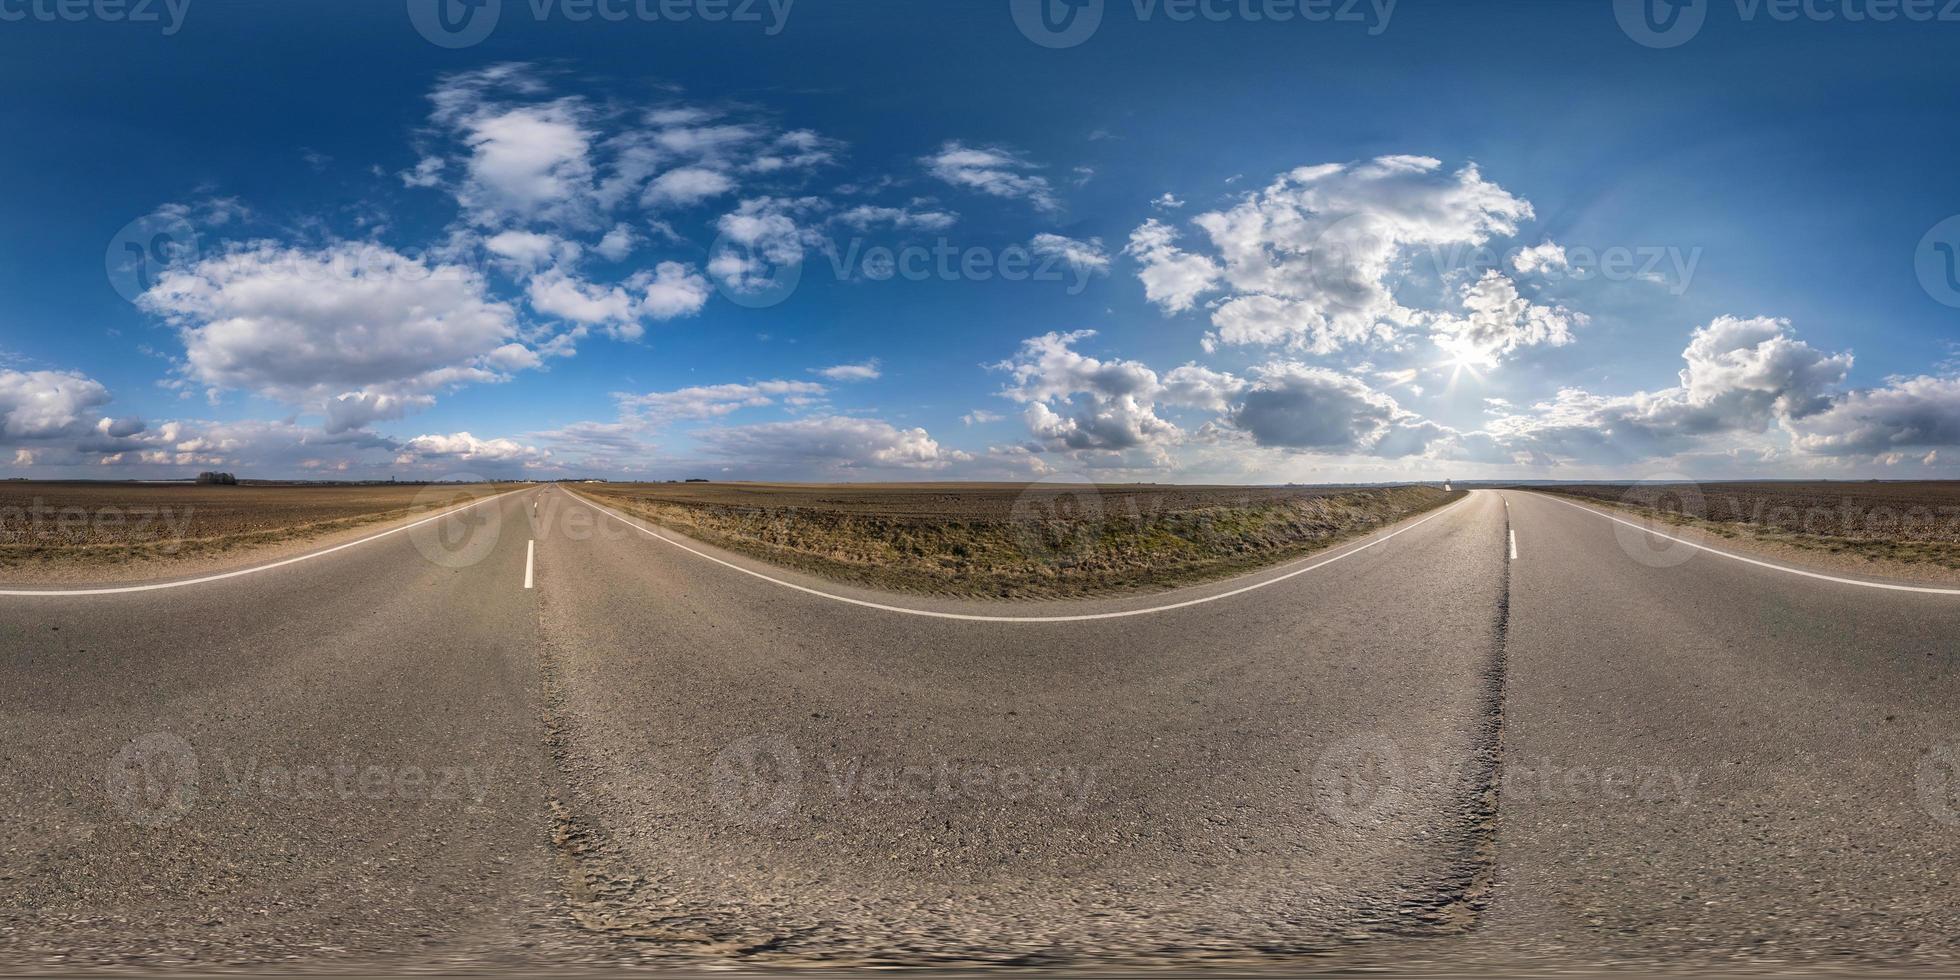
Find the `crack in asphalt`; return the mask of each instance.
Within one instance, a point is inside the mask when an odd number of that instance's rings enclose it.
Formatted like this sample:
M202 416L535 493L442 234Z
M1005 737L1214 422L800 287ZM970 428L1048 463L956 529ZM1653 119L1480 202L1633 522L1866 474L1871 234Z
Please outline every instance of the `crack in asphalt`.
M1382 935L1409 938L1462 936L1476 929L1494 898L1497 875L1497 838L1503 771L1512 562L1501 560L1500 587L1491 623L1489 663L1484 671L1481 722L1476 729L1468 776L1458 807L1461 815L1459 851L1432 885L1429 899L1404 902L1404 910L1429 927L1422 930L1387 930ZM1507 558L1512 518L1506 513L1504 533L1496 537L1501 559Z
M1487 675L1485 723L1480 733L1479 757L1482 761L1478 789L1473 804L1470 846L1466 858L1471 870L1468 883L1460 899L1465 917L1464 930L1474 929L1493 899L1497 876L1497 838L1503 776L1511 593L1514 562L1508 559L1508 542L1512 540L1512 519L1507 508L1504 534L1499 547L1507 549L1495 618L1492 663Z

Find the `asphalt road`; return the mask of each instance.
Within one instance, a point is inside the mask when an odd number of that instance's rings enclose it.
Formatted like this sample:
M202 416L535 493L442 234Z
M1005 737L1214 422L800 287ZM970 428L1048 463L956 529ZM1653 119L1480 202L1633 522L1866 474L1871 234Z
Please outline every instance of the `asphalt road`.
M522 950L554 905L554 854L545 838L548 759L538 734L537 593L518 589L528 538L523 494L484 504L468 548L453 553L414 531L256 575L182 588L104 596L0 599L0 771L7 787L0 838L0 953L7 961L66 965L325 962L385 952L416 960L490 961Z
M150 592L0 599L0 968L207 965L492 968L827 964L1127 966L1150 963L1480 965L1960 963L1960 596L1894 592L1805 578L1671 545L1534 493L1485 492L1332 553L1230 582L1127 600L1003 606L896 598L821 582L645 529L555 487L488 500L466 514L265 572Z
M1481 938L1512 950L1667 961L1687 957L1801 962L1835 957L1960 962L1960 596L1905 593L1823 582L1697 552L1614 524L1585 509L1541 495L1506 493L1521 547L1513 572L1502 819L1497 858L1503 883Z

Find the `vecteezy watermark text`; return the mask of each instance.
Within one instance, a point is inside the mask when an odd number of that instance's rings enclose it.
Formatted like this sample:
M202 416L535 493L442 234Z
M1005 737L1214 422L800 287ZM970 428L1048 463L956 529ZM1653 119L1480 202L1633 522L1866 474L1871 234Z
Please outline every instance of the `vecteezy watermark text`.
M411 23L428 42L447 48L471 47L487 39L495 30L507 6L527 11L535 22L561 20L572 23L711 24L758 24L766 36L776 36L786 29L795 0L521 0L406 0Z
M1474 789L1481 779L1494 777L1499 796L1506 801L1530 800L1587 803L1644 802L1690 806L1695 804L1703 775L1700 770L1612 761L1587 766L1549 758L1507 760L1501 769L1487 776L1480 772L1485 762L1475 755L1448 757L1411 755L1386 734L1372 733L1347 738L1330 746L1316 757L1310 779L1315 806L1327 817L1345 826L1375 825L1425 798L1445 797Z
M192 0L0 0L0 22L15 23L30 21L46 23L64 22L68 23L93 22L160 25L163 36L174 36L183 28Z
M1075 766L1049 767L960 763L938 758L922 764L871 764L856 758L846 760L825 760L825 786L837 799L861 799L876 803L914 803L938 801L995 801L1002 802L1051 801L1060 803L1071 812L1079 812L1085 807L1096 780L1093 771Z
M1369 36L1378 36L1388 29L1399 0L1128 0L1134 16L1139 23L1161 20L1182 24L1198 22L1215 23L1238 22L1255 24L1362 25ZM1105 19L1107 0L1009 0L1012 18L1023 34L1036 44L1055 49L1071 48L1091 39Z
M1746 24L1765 20L1783 23L1960 23L1960 0L1732 0L1737 20ZM1704 27L1716 0L1614 0L1614 13L1624 33L1643 46L1659 49L1678 47L1693 39Z
M776 824L810 800L812 794L879 805L969 803L1041 806L1079 815L1086 807L1097 783L1095 771L1081 766L1001 764L934 757L913 761L827 756L813 763L783 736L749 736L730 743L717 754L709 771L710 792L724 816L739 823L755 826Z
M44 544L68 542L115 543L137 543L160 542L166 551L173 551L185 541L194 515L193 506L125 508L114 506L91 507L50 505L44 498L36 497L26 506L10 505L0 506L0 544Z
M306 802L398 801L483 803L491 793L493 772L469 766L376 764L342 757L315 763L276 762L254 758L234 759L217 752L202 755L186 740L169 732L145 734L124 745L107 763L104 787L111 803L131 822L151 828L165 827L186 817L204 799L259 799Z
M910 282L945 281L1067 282L1066 293L1074 297L1084 291L1095 272L1087 267L1073 266L1059 255L1039 255L1027 247L1012 245L998 250L977 246L960 246L943 237L931 245L911 244L897 246L867 245L860 239L851 239L841 248L828 251L833 272L841 282L857 278L877 282L899 279Z
M797 249L792 262L764 247L720 238L711 248L707 269L723 296L738 305L758 309L779 305L793 295L810 268L827 266L837 282L954 282L1063 283L1067 296L1081 295L1095 277L1106 274L1106 264L1083 264L1058 251L1045 251L1019 244L997 247L960 245L943 236L930 243L877 244L858 236L840 242L824 241L813 257L808 249Z
M1544 247L1514 247L1502 252L1489 246L1456 245L1431 247L1428 255L1438 274L1495 269L1530 273L1548 282L1563 281L1647 282L1663 287L1676 297L1686 294L1703 257L1703 248L1665 245L1559 246L1554 253L1547 253Z
M1593 802L1665 802L1688 804L1694 803L1701 778L1700 771L1665 767L1634 765L1564 765L1543 759L1533 762L1514 760L1506 765L1500 780L1500 792L1507 801L1527 800Z
M252 759L236 760L220 757L217 772L222 778L221 792L234 799L257 797L282 800L321 801L387 800L483 803L490 791L491 773L468 766L384 766L337 759L333 764L284 764Z

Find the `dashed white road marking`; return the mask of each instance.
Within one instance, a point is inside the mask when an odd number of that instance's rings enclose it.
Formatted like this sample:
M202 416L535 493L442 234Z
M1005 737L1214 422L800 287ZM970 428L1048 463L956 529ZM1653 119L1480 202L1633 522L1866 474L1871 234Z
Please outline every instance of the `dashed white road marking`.
M260 566L180 581L127 586L64 590L0 590L0 597L73 597L136 593L194 586L263 572L320 557L407 531L478 506L524 491L520 489L471 502L418 521L351 542Z
M1938 595L1960 595L1960 588L1947 588L1918 586L1868 581L1835 576L1784 566L1723 551L1654 530L1652 527L1615 517L1590 507L1541 493L1537 495L1631 528L1725 558L1760 567L1803 577L1840 584L1883 590Z
M1514 528L1509 531L1509 557L1511 561L1516 561L1519 557L1516 531Z
M1003 616L951 613L896 606L832 594L779 579L721 559L664 536L574 491L571 496L606 515L661 542L741 573L789 589L833 601L897 614L958 621L1026 624L1081 622L1127 618L1167 612L1215 602L1271 586L1368 550L1411 530L1457 507L1460 500L1393 531L1368 540L1364 544L1271 579L1218 594L1149 608L1103 613L1056 616Z
M534 587L535 538L527 543L527 554L524 581L524 589L531 591Z

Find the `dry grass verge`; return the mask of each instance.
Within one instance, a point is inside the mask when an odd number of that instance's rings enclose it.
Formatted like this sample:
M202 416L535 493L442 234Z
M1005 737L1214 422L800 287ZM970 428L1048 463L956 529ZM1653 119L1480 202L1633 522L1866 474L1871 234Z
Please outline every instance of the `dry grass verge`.
M0 581L23 583L130 580L167 577L277 557L357 535L362 530L462 502L466 494L497 493L515 486L480 487L396 485L341 486L292 484L217 485L0 481Z
M1771 553L1809 559L1841 569L1951 581L1960 571L1960 481L1840 482L1836 481L1682 484L1598 484L1526 487L1609 505Z
M614 484L582 486L576 489L619 510L728 550L840 581L894 591L964 598L1046 599L1109 595L1167 588L1238 574L1312 553L1462 497L1433 487L1310 488L1112 487L1000 484L877 485Z

